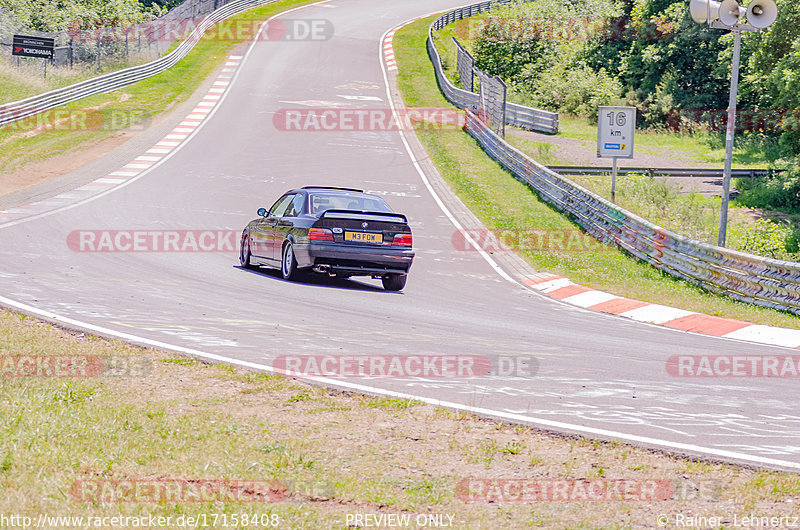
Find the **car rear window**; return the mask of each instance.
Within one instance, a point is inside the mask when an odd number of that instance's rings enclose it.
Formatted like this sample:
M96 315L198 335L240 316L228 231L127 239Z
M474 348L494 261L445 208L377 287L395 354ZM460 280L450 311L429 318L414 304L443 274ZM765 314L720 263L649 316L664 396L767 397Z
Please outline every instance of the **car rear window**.
M385 201L379 197L365 195L361 196L357 195L317 194L312 194L310 198L311 210L314 215L319 214L327 210L335 209L365 211L370 211L394 213Z

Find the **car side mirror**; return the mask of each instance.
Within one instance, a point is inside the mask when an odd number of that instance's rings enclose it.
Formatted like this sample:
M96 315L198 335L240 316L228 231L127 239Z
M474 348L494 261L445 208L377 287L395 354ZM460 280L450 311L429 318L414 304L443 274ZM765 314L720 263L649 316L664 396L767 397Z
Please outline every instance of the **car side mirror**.
M266 209L262 207L257 210L257 215L261 217L265 217L267 213L267 211Z

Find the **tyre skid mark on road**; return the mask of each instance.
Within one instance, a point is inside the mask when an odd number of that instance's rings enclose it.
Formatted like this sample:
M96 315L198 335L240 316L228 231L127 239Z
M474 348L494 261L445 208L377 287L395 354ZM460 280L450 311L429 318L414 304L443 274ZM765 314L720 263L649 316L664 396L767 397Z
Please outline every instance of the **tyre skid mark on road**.
M625 433L550 420L540 417L535 417L528 413L518 413L479 407L378 388L371 386L323 378L308 378L323 384L371 394L377 394L420 401L435 405L519 423L526 423L540 427L642 443L672 450L679 450L748 462L752 464L772 466L800 470L800 463L766 458L762 456L668 441ZM191 356L235 365L260 371L277 372L272 367L212 353L205 352L130 334L72 319L0 296L0 304L30 314L69 326L86 330L106 336L118 338L131 342L182 353ZM458 223L446 209L432 189L432 194L453 223L458 227ZM554 281L559 277L552 275L533 276L538 280L543 277ZM513 280L495 265L495 270L506 279ZM198 114L203 114L208 105L199 106ZM584 296L588 291L584 291L574 296ZM533 281L532 286L542 282ZM154 154L159 151L151 150ZM412 160L416 161L411 153Z
M687 331L674 324L679 322L685 327L688 321L691 332L707 329L719 329L719 323L715 321L713 325L708 325L710 316L628 299L586 287L564 292L563 302L571 306L598 310L602 307L612 307L615 302L622 308L618 312L604 311L644 322L650 322L634 311L645 306L651 319L660 313L669 313L676 317L661 319L661 325L680 331ZM494 261L470 236L466 234L466 239L501 277L514 283L523 285L532 291L557 299L549 294L576 285L567 278L544 272L531 273L526 278L513 278ZM728 460L765 463L768 459L762 456L738 454L716 447L707 447L618 432L612 438L683 451L693 452ZM781 346L800 347L800 331L774 327L770 337L769 327L745 323L742 329L723 335L728 338ZM397 112L391 96L389 78L390 72L398 70L391 43L395 33L405 26L428 15L424 15L392 28L382 39L383 47L380 51L389 103L393 112ZM405 148L416 169L429 192L453 225L463 232L459 222L447 208L432 187L402 131L400 135ZM540 417L532 421L535 425L546 428L552 427L559 431L568 431L593 436L607 436L608 430L547 420ZM491 416L527 423L531 421L528 413L513 419L514 413L480 408ZM442 406L459 409L472 407L450 403L446 405L437 400L431 400ZM800 463L782 462L792 469L800 469ZM757 327L754 333L747 334L742 332ZM391 51L391 59L387 58L387 50ZM414 397L419 400L429 402L425 398ZM767 338L767 340L754 340L754 338ZM526 422L521 416L529 417Z

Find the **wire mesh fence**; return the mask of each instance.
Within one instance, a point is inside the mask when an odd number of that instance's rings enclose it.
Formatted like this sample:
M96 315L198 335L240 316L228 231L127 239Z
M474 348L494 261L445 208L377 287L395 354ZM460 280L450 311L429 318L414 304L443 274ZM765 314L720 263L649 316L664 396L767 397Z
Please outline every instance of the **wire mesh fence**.
M452 39L457 48L457 69L459 81L463 88L469 92L474 92L474 65L475 61L473 56L461 45L454 36Z
M505 135L505 131L507 100L507 88L505 82L500 78L496 76L492 76L482 70L475 69L479 80L479 99L478 114L484 122L498 134L503 138Z
M429 28L427 43L428 54L433 64L437 81L446 99L458 107L468 109L478 109L480 105L480 95L457 87L448 78L444 71L441 57L436 47L433 31L441 29L451 23L488 11L492 5L505 4L515 0L493 0L467 6L445 13L436 19ZM513 103L505 103L505 124L532 130L553 134L558 133L558 114Z
M191 51L194 47L216 24L249 9L274 2L278 0L231 0L209 14L200 21L188 37L177 45L175 49L155 60L101 75L33 96L0 105L0 127L41 113L92 95L110 92L166 71L177 63Z
M94 22L97 27L86 29L82 20L71 21L66 30L55 32L44 32L25 27L13 15L8 9L0 9L0 61L17 67L40 68L44 66L69 67L88 65L101 69L108 66L125 66L151 61L163 55L174 43L183 39L199 24L205 15L234 0L187 0L159 18L135 24ZM54 57L45 64L43 59L11 56L13 35L22 35L51 38L55 40Z

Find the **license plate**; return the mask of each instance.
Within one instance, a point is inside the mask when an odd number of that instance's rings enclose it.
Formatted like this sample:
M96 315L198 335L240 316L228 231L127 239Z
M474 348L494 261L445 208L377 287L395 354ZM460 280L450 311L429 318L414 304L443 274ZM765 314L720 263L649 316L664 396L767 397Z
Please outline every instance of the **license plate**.
M360 242L379 244L383 243L382 242L382 234L378 233L358 232L345 231L344 237L345 241Z

